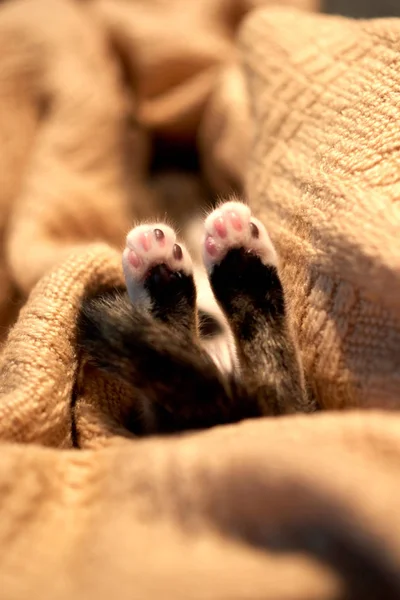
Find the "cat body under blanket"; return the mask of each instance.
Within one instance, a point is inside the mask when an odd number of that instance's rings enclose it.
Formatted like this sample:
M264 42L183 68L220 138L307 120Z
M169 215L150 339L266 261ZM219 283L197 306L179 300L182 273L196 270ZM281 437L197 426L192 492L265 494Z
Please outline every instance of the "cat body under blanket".
M203 346L201 339L192 261L186 247L177 241L175 230L163 223L143 224L129 231L122 258L127 290L115 290L84 301L78 325L81 347L86 360L93 366L123 380L132 394L125 400L136 414L134 432L141 434L174 432L189 429L198 429L254 417L313 411L316 407L307 397L301 360L287 314L284 292L278 271L278 257L264 225L252 215L248 205L235 200L223 203L205 219L202 245L203 259L213 293L226 318L233 335L237 360L231 373L223 372Z

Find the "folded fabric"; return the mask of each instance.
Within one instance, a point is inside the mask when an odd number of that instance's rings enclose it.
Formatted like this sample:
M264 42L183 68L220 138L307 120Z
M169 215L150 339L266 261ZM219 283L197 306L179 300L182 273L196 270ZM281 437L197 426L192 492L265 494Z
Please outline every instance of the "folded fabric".
M397 19L357 21L285 10L267 9L251 16L242 32L243 55L246 62L254 126L251 162L248 169L248 196L253 208L267 225L283 259L283 277L293 309L310 384L322 405L327 408L341 408L345 406L398 408L400 379L400 215L398 200L400 196L398 127L400 78L397 66L400 43L400 23Z

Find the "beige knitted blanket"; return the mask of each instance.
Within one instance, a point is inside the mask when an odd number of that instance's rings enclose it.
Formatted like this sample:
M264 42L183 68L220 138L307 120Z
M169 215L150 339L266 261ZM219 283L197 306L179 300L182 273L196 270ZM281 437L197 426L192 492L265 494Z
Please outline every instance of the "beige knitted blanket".
M400 20L355 21L303 11L318 8L305 0L273 8L261 0L68 0L12 0L0 4L0 320L3 344L0 377L0 597L8 599L224 599L325 600L343 597L345 582L341 570L284 538L288 523L340 522L400 569L400 417L392 411L400 404L400 143ZM124 392L88 369L81 371L75 343L75 322L83 294L123 281L118 251L134 220L167 210L178 219L209 203L209 190L213 196L244 189L255 212L265 221L283 258L282 270L312 390L323 408L354 410L255 421L174 438L139 440L130 437L118 420L118 400ZM157 171L154 165L168 159L175 155L174 171ZM200 160L190 172L181 169L196 148ZM279 552L267 541L282 536Z

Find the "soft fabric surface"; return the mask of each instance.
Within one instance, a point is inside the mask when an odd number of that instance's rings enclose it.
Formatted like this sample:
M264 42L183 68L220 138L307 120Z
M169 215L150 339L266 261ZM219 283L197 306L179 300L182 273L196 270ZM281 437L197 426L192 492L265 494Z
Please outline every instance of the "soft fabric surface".
M300 14L293 11L267 10L250 18L242 36L244 56L247 65L256 132L249 171L249 201L269 227L272 237L285 260L283 276L295 310L301 345L310 379L323 406L330 408L349 406L398 408L400 381L400 208L400 150L398 135L399 76L397 66L399 47L399 22L387 20L357 22L339 18Z
M301 0L276 9L261 1L195 0L98 1L12 0L0 5L0 198L1 262L0 313L3 336L0 379L0 434L3 444L0 465L0 588L2 598L90 598L335 599L344 591L343 572L307 553L301 553L291 531L330 523L399 569L400 417L381 408L397 408L400 372L399 155L398 142L400 21L356 22L301 11L317 7ZM283 258L282 271L302 349L311 390L323 408L354 408L358 410L256 421L168 439L136 440L122 427L118 402L125 390L81 365L76 343L76 317L84 294L123 282L119 251L134 220L167 210L179 220L210 203L209 198L246 188L249 202L269 228ZM186 171L194 147L199 149L199 164ZM171 161L174 169L160 172L157 161Z

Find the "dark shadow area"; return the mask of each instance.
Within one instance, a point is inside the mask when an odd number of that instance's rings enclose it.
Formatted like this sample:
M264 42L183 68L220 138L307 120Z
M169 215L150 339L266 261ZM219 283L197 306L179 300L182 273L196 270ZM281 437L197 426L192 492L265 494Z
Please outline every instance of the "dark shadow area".
M322 5L322 11L326 13L343 15L348 17L359 18L374 18L400 16L400 4L399 0L323 0Z

